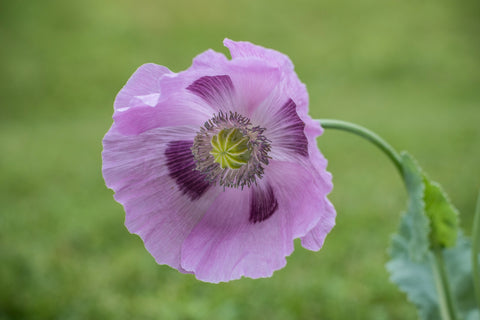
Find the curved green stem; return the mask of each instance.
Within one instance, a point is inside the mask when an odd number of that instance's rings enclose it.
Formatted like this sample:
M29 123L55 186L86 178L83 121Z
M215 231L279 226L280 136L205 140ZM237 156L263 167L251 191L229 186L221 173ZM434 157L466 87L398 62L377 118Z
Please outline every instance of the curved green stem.
M474 217L472 236L472 270L474 282L475 293L477 301L477 305L480 310L480 270L479 266L480 246L480 192L478 197L476 209Z
M403 168L401 159L399 155L393 147L375 133L361 126L348 122L339 120L329 119L321 119L318 120L323 128L328 128L341 130L350 132L360 136L368 140L374 144L382 150L392 161L401 175L403 176Z
M394 164L403 178L404 174L402 160L400 156L393 147L375 133L365 128L355 124L339 120L327 119L318 120L323 128L336 129L353 133L370 141L382 150L390 159ZM433 264L435 275L435 280L439 297L440 312L444 320L455 320L456 316L450 289L445 268L445 263L443 257L443 252L441 248L433 248L432 253L434 257ZM478 271L478 259L480 239L480 210L477 206L477 210L474 234L474 244L476 244L474 251L474 269L475 277L477 298L480 298L480 283ZM480 199L479 206L480 207Z

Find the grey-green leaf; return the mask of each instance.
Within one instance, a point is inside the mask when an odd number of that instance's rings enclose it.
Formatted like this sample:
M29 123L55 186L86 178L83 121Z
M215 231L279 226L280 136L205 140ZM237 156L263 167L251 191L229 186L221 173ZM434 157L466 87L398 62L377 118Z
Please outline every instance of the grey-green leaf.
M406 152L402 152L401 156L403 168L403 172L408 194L408 208L401 222L400 227L399 235L402 236L408 248L408 254L411 260L420 262L425 260L429 247L429 242L428 235L430 231L428 218L424 215L425 206L424 199L425 183L424 185L423 173L413 157Z
M480 320L480 313L475 303L474 296L470 249L472 244L461 234L457 236L457 213L438 184L428 181L421 169L413 158L406 153L402 153L402 166L409 199L407 212L403 214L398 232L393 237L389 252L391 257L386 266L391 276L391 281L398 285L401 291L405 292L409 300L417 306L420 319L429 320L436 320L441 319L437 292L434 278L433 259L430 240L434 237L440 247L451 247L443 250L447 276L451 288L455 307L461 319L470 320ZM432 223L428 220L432 216ZM431 228L436 231L431 233Z

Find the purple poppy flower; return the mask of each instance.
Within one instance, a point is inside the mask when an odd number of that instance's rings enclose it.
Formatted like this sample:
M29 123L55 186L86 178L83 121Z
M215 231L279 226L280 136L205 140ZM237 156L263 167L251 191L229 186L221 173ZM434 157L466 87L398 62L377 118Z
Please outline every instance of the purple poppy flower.
M222 54L209 50L194 58L191 68L176 74L165 67L153 64L142 65L132 76L117 96L114 105L114 122L103 141L103 175L108 187L115 191L115 199L125 207L127 230L140 236L158 264L166 264L182 272L195 274L198 279L214 283L236 279L244 276L253 278L268 277L286 264L286 258L294 249L293 239L300 238L304 248L318 251L335 222L335 210L326 197L332 188L331 177L326 170L327 162L318 149L315 138L322 133L321 127L308 116L308 96L305 86L300 82L288 57L276 51L244 42L236 42L226 39L224 43L233 57L230 61Z

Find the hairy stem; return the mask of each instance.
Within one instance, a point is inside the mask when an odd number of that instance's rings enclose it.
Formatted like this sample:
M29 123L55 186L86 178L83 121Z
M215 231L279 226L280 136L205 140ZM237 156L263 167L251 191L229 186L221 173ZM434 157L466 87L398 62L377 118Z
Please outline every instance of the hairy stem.
M375 133L365 128L355 124L339 120L329 119L318 120L323 128L330 129L336 129L346 131L357 135L366 139L371 142L383 151L390 158L403 178L403 167L402 160L400 156L393 147ZM433 260L434 276L439 297L440 312L443 320L456 320L456 316L450 289L445 268L445 263L443 257L443 252L441 248L432 248ZM472 252L475 256L473 261L477 264L474 268L476 275L476 282L477 298L480 298L480 286L478 270L478 256L480 248L477 246L480 242L480 208L477 207L476 220L474 234L474 244L477 243L476 249ZM480 199L478 207L480 207Z
M456 316L453 304L453 300L450 293L450 289L445 268L445 263L443 257L443 252L441 248L436 247L432 249L434 258L433 260L434 270L434 277L437 290L439 297L440 312L443 320L456 320Z

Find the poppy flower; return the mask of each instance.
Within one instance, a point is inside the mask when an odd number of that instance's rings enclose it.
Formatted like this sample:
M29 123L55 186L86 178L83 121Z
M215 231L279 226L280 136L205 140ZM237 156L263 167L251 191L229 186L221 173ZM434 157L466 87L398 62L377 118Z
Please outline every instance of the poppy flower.
M232 58L228 59L222 54L209 49L195 58L191 67L177 74L157 64L145 64L134 73L118 94L114 103L114 123L103 139L103 175L107 186L115 191L115 200L123 205L126 213L125 224L129 231L139 235L158 264L168 265L185 273L193 273L199 280L216 283L246 277L254 278L267 277L286 265L286 258L294 251L294 239L300 238L302 246L310 250L319 250L335 222L335 210L326 196L332 189L331 176L326 170L327 162L317 147L316 139L322 132L321 126L308 115L308 95L304 84L300 82L288 57L281 53L246 42L237 42L225 39L224 44L230 51Z

